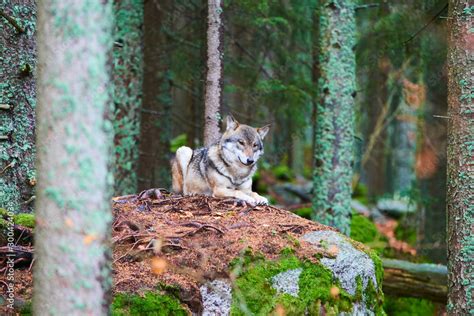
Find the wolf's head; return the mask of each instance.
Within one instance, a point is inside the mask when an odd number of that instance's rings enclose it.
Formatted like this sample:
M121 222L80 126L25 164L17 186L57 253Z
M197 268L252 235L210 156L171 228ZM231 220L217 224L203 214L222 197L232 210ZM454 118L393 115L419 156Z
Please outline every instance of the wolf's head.
M263 145L263 140L269 131L270 125L259 128L255 128L247 125L241 124L235 120L232 116L228 115L226 121L226 129L220 141L221 149L226 160L232 163L239 163L246 166L253 166L264 152Z

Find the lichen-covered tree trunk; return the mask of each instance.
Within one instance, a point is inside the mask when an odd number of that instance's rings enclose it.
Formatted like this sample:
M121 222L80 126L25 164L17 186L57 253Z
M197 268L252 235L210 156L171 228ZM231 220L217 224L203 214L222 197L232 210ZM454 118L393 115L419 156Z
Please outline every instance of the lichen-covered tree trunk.
M448 144L447 153L448 157L447 202L448 230L448 301L447 310L450 315L470 315L474 310L474 185L474 124L473 120L474 106L474 77L473 73L474 65L472 54L474 47L474 35L472 31L474 8L469 0L450 1L449 2L449 14L448 79Z
M36 96L35 82L36 64L36 5L34 0L10 0L0 5L0 159L0 207L16 212L23 212L31 210L36 180L34 165L35 157L35 118Z
M205 114L204 143L206 147L218 141L220 134L219 122L221 117L220 112L222 97L222 75L223 71L222 62L223 51L222 30L222 19L221 21L222 5L221 0L208 0L208 19L207 42L207 72L205 96Z
M38 68L37 151L38 188L36 210L34 284L33 310L36 315L106 315L108 311L108 291L111 286L109 236L112 217L109 202L113 179L109 170L113 128L111 122L105 119L111 107L109 87L109 50L113 41L111 34L112 28L112 6L99 0L70 2L45 0L38 4Z
M352 166L353 159L354 127L355 66L354 46L355 42L355 28L354 3L349 0L326 0L320 1L319 14L319 23L320 35L319 40L320 54L319 58L320 76L318 84L318 100L316 112L314 190L312 219L337 228L346 235L350 234Z
M140 132L140 112L142 101L143 57L142 47L143 35L143 0L114 0L114 7L115 20L114 35L113 64L114 102L115 107L113 115L114 133L114 152L115 156L114 173L114 195L121 195L130 194L137 191L138 140Z
M143 90L143 105L141 117L139 155L138 172L138 189L141 190L153 187L169 188L171 182L169 157L169 143L171 136L171 108L172 104L169 53L166 33L170 31L171 1L144 1L144 67Z

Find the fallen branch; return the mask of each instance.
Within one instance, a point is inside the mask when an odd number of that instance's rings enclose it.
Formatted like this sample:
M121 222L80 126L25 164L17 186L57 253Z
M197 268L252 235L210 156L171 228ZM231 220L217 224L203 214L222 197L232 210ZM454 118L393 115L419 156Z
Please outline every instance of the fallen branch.
M447 270L446 266L433 264L418 264L400 260L384 259L383 262L384 271L383 292L388 295L406 297L411 297L422 298L441 303L446 304L447 300Z

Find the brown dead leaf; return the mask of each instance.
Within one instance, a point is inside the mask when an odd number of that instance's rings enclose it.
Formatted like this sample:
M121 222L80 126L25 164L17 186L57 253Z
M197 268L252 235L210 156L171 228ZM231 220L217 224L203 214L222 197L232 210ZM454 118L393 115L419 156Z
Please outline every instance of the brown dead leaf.
M154 257L151 262L151 268L152 272L156 275L160 275L167 271L167 265L168 265L165 259L158 257Z

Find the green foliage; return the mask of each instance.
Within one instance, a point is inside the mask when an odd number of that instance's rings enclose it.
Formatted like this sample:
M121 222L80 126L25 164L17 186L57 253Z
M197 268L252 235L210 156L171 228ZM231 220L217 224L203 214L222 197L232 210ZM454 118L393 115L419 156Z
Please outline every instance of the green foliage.
M311 217L312 209L308 207L304 207L306 208L299 208L292 211L293 213L297 214L297 215L307 219L311 219Z
M386 296L385 299L384 309L388 316L426 316L435 315L435 304L428 300L414 298L400 297L396 297Z
M417 232L415 228L411 226L405 225L404 226L402 221L400 221L398 226L396 227L395 231L395 235L398 240L401 240L406 242L412 246L415 246L417 241Z
M291 169L286 165L278 165L271 169L276 178L280 180L290 181L293 177L293 175Z
M180 303L179 300L171 296L164 294L149 292L142 296L131 294L117 294L114 298L111 308L111 314L114 316L138 316L142 315L157 316L169 316L167 315L185 316L189 314L187 312Z
M188 139L186 134L181 134L175 137L176 138L171 139L170 144L170 152L175 153L179 147L184 146L187 144Z

